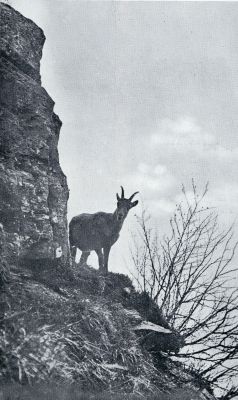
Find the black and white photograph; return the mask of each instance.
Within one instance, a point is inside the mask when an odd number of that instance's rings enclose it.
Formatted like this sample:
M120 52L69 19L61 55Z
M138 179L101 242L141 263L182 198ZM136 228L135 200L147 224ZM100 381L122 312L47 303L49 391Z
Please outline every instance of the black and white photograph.
M238 89L238 1L180 1L0 0L0 400L238 400Z

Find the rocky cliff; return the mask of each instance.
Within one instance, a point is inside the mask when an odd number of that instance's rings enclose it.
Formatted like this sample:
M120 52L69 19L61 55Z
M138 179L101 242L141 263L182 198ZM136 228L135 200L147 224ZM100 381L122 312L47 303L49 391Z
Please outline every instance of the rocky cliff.
M68 259L67 218L67 210L68 188L65 176L60 167L57 148L61 123L60 119L54 112L54 102L41 85L40 68L40 61L42 54L42 49L45 39L43 31L31 21L10 7L1 3L0 8L0 223L6 237L6 257L9 262L21 266L34 260L35 264L48 265L57 262L66 264Z

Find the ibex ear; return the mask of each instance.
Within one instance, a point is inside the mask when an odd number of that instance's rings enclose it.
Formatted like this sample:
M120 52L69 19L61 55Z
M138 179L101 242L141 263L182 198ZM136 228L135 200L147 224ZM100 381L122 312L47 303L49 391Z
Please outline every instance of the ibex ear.
M120 198L118 194L117 192L116 197L119 202Z
M130 208L131 208L135 207L138 203L138 200L135 201L130 204Z

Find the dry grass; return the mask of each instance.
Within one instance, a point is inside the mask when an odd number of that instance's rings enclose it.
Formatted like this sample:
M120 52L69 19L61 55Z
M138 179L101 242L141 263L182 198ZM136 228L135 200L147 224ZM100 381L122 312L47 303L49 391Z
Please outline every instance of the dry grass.
M112 393L106 392L98 393L82 392L77 385L71 385L57 386L42 384L31 387L14 384L12 385L6 385L0 389L0 396L1 400L67 400L144 400L195 400L200 399L199 394L190 389L190 390L179 389L169 394L152 394L146 397L132 394Z
M43 283L30 278L12 274L7 293L7 311L4 325L0 332L0 381L2 385L1 400L56 399L62 400L93 399L137 400L142 398L154 400L180 400L200 399L186 389L185 378L179 379L178 368L172 375L170 366L163 370L163 366L156 369L151 355L141 347L133 330L133 313L127 313L124 307L123 286L130 284L129 280L120 276L111 274L110 282L104 282L93 269L85 269L80 276L71 271L68 279L61 275L56 275L52 286L52 271L48 284L46 274ZM181 389L169 395L176 387ZM109 288L114 288L110 297ZM15 384L7 385L10 381Z
M39 283L16 278L11 284L8 292L9 310L6 317L5 327L0 336L1 360L2 368L0 374L1 380L10 379L23 383L52 380L59 382L77 383L82 390L126 392L140 395L144 393L152 393L156 390L155 385L159 379L149 354L143 352L134 333L131 329L129 317L125 314L124 309L120 303L112 303L102 296L87 296L78 289L66 287L61 290L61 295Z

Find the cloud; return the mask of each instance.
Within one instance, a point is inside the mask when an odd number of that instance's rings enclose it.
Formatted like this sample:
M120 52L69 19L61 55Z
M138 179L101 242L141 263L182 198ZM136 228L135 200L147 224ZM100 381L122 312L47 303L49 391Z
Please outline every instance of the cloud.
M166 218L173 213L176 203L182 200L181 193L181 184L184 183L188 188L188 197L192 196L189 190L192 177L202 190L208 180L210 184L208 193L204 201L204 205L216 207L223 223L230 222L235 219L238 213L238 185L236 181L236 164L238 160L238 147L228 148L229 144L225 145L220 142L220 138L214 134L206 131L193 117L181 117L176 119L164 119L159 121L156 131L149 138L149 146L145 146L143 157L144 162L139 163L136 170L128 174L125 179L132 190L139 190L146 205L153 216L161 218Z
M196 120L190 117L181 117L175 120L165 119L159 121L157 130L151 135L149 144L151 148L158 150L164 151L164 149L176 151L177 154L184 154L190 156L196 156L201 158L208 157L219 160L228 160L233 161L234 159L238 159L238 147L230 149L220 144L218 138L213 134L205 131L196 121Z
M226 226L233 223L237 219L238 215L238 204L237 200L238 196L238 184L234 182L226 182L216 187L212 188L208 192L206 199L207 204L212 207L216 207L218 211L220 219Z
M159 198L157 199L152 199L147 201L148 209L150 214L154 216L159 217L162 215L167 217L168 215L172 215L175 209L175 201L172 200L168 198Z
M124 180L128 182L129 186L137 187L141 189L145 194L150 192L150 195L154 193L158 194L159 193L161 194L167 192L174 184L174 178L170 172L165 165L159 164L152 165L147 163L140 163L137 167L136 171L128 175Z
M170 200L170 193L173 192L176 182L175 178L166 166L167 165L159 164L160 163L151 164L143 162L138 164L136 171L124 177L125 181L127 182L128 190L139 190L142 195L143 200L150 213L154 216L158 216L162 214L166 214L171 213L174 209L174 202Z
M210 207L218 213L218 223L220 223L221 228L225 229L232 224L237 222L238 212L238 205L237 201L238 195L238 184L234 182L224 182L219 185L215 186L208 186L208 191L205 196L200 206L206 207ZM175 194L171 202L174 205L173 212L175 208L175 204L183 203L186 208L186 203L184 195L181 191L180 193ZM189 202L193 203L194 197L193 191L187 188L186 192L186 196ZM201 195L205 187L199 187L197 193Z

